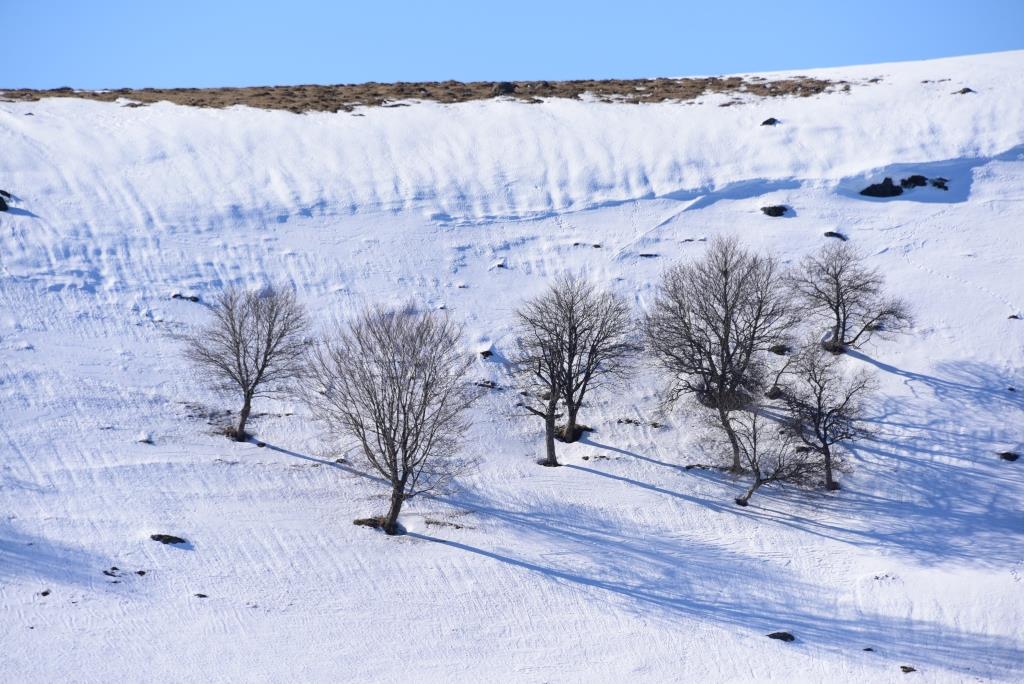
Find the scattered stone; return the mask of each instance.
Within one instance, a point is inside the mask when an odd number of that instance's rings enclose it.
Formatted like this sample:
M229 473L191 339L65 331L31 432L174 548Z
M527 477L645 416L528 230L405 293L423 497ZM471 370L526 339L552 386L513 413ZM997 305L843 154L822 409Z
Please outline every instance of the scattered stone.
M662 427L662 424L656 421L653 421L649 424L651 428L659 429Z
M1010 387L1007 387L1007 391L1012 392L1016 392L1016 388L1012 386L1008 386Z
M915 174L901 180L900 186L905 189L927 186L928 179L922 175Z
M859 193L862 195L873 197L893 197L901 195L904 192L902 187L894 183L891 177L886 177L883 182L870 185Z
M152 534L149 539L165 544L184 544L189 543L184 539L173 535L161 534Z
M869 652L874 652L875 649L872 647L866 647L861 650Z
M103 570L102 573L106 576L115 578L120 576L120 571L117 566L113 566L108 570Z
M915 668L907 665L901 665L900 668L903 673L909 673L914 672L917 670Z
M779 344L773 346L769 348L769 352L778 355L783 356L789 354L791 350L791 346L784 344Z
M494 96L511 95L515 93L517 84L509 82L496 82L492 89L492 95Z
M1019 320L1022 318L1017 314L1012 314L1008 316L1009 321L1010 320Z
M474 384L479 387L487 389L497 390L501 388L494 381L490 380L482 380L475 383Z
M773 217L780 217L785 215L788 209L785 205L773 205L769 206L761 207L761 211L768 216Z
M933 187L946 191L948 191L948 184L949 180L945 178L939 177L937 178L930 179L929 183Z
M262 448L266 447L266 443L261 441L259 441L255 444L258 448Z
M641 258L655 258L659 256L659 254L655 253L640 253L639 256Z
M824 234L825 237L834 238L844 241L844 242L848 240L847 236L837 232L833 231L826 231Z
M781 123L781 121L774 117L770 117L761 123L761 126L775 126Z
M635 425L641 425L640 421L632 418L621 418L616 421L620 424Z
M1014 462L1018 460L1019 454L1015 452L1009 451L1001 452L998 454L1001 459L1010 462Z
M493 356L493 351L491 349L488 349L481 351L480 354L483 359L487 359Z
M144 576L146 575L146 571L144 570L137 570L135 574L139 576Z
M602 246L600 243L596 243L592 245L592 247L598 249L602 248Z
M791 633L783 631L779 631L768 634L768 638L779 640L787 642L791 642L795 640L795 637Z
M197 593L193 595L197 598L204 599L208 598L208 595L207 595L203 593Z
M46 597L50 595L51 591L50 589L46 589L40 592L40 596Z
M960 94L960 95L973 93L977 92L972 89L968 87L965 87L957 91L953 94Z

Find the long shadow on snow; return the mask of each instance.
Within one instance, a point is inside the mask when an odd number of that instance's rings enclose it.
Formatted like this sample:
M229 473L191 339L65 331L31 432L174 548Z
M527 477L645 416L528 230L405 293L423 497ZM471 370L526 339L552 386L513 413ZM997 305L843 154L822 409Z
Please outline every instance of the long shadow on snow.
M645 617L696 620L759 633L785 629L798 636L797 648L807 647L850 657L863 657L863 647L873 646L881 656L921 666L935 666L962 673L1000 675L1018 671L1024 652L1019 645L985 634L951 631L946 625L877 614L865 614L853 608L841 608L839 598L827 596L827 589L808 584L757 557L740 555L724 547L696 539L675 537L670 531L653 529L640 533L624 529L613 520L595 519L595 511L554 510L548 505L516 511L500 508L467 492L451 502L471 509L474 513L504 522L527 549L538 541L561 550L554 558L566 558L560 565L541 552L538 559L523 558L448 539L417 533L407 535L502 563L556 581L613 597L616 604ZM969 662L983 662L987 667L985 674L973 669Z
M102 569L110 566L109 560L94 555L82 549L61 545L44 538L31 537L5 526L0 528L0 581L10 581L20 578L32 579L42 583L49 582L82 585L90 585L96 582Z

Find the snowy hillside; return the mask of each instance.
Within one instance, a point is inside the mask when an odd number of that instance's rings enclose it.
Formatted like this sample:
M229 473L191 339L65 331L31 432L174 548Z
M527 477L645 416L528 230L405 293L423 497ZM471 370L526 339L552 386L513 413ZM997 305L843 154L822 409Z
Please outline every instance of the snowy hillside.
M1023 681L1024 664L1024 461L1002 461L996 453L1024 447L1024 51L953 59L802 72L851 85L809 98L705 96L692 102L631 105L555 99L536 104L499 99L448 105L421 103L330 114L93 102L72 99L0 103L0 187L14 196L0 218L0 681L610 681ZM203 389L171 337L207 319L206 303L227 284L293 283L323 329L373 302L443 306L467 327L469 354L494 345L496 356L478 361L474 374L504 387L512 310L562 271L585 272L644 311L667 264L701 255L708 237L732 234L791 263L825 244L824 231L843 232L916 310L913 334L871 345L843 362L876 370L882 392L870 415L876 437L856 444L840 493L767 486L743 509L732 501L748 484L725 473L682 467L711 460L706 432L691 412L658 413L659 373L643 364L624 388L598 395L580 419L598 430L579 444L559 445L562 468L540 468L542 425L515 410L514 391L490 391L474 410L467 451L481 463L447 495L411 501L401 519L411 533L394 539L350 522L381 511L386 491L342 445L327 443L299 402L258 402L251 428L268 447L230 442L216 432L236 403ZM860 196L866 184L915 174L948 179L948 190L921 186L889 200ZM151 542L154 532L184 536L187 548ZM787 204L791 214L770 219L760 207ZM792 644L765 638L776 629L794 633Z

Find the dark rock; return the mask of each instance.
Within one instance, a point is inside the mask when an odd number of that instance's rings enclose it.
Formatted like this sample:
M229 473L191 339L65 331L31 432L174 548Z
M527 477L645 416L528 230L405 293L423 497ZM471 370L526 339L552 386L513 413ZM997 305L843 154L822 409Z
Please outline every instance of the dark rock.
M655 253L641 253L640 252L639 257L644 258L655 258L659 256L659 254Z
M1007 387L1007 391L1012 392L1016 392L1016 388L1012 386L1008 386L1010 387Z
M1019 454L1015 452L1010 451L1006 451L998 454L1001 459L1009 462L1013 462L1018 460Z
M849 239L844 235L840 233L833 231L827 231L823 234L826 237L839 239L845 242Z
M601 248L602 246L601 244L597 243L596 243L591 246L594 248Z
M1020 316L1016 314L1012 314L1008 316L1009 321L1010 320L1020 320Z
M770 117L761 123L762 126L773 126L777 125L781 123L781 121L774 117Z
M161 534L152 534L149 539L165 544L185 544L188 542L184 539L173 535Z
M915 668L907 665L901 665L900 668L903 673L909 673L914 672L917 670Z
M768 216L773 217L780 217L785 215L788 209L783 205L773 205L769 206L761 207L761 211Z
M492 96L510 95L515 93L516 89L516 84L511 82L496 82L492 88Z
M494 381L490 380L482 380L475 383L474 384L479 387L487 389L500 389L498 385Z
M190 301L194 303L198 303L199 301L199 297L195 295L193 295L186 298Z
M866 647L862 649L863 651L872 652L875 650L874 648L870 647Z
M480 354L483 359L487 359L493 356L493 351L489 349L488 350L484 350L480 352Z
M795 640L795 637L791 633L783 631L775 632L766 635L772 639L781 640L787 642L791 642Z
M859 193L862 195L873 197L894 197L903 194L903 188L893 182L892 177L886 177L883 182L870 185Z
M146 571L144 570L137 570L135 574L139 576L144 576L146 575Z
M900 186L905 189L927 186L928 179L922 175L915 174L901 180Z
M968 87L965 87L957 91L953 94L967 94L973 93L977 92Z
M934 178L929 180L931 186L948 192L948 179L940 177L938 178Z
M769 348L769 352L778 355L783 356L789 354L791 350L790 346L783 344L779 344L773 346Z
M197 593L193 595L197 598L204 599L208 598L208 595L207 595L203 593Z
M40 593L41 596L45 597L50 595L51 591L52 590L46 589L41 592Z
M264 448L266 447L266 443L261 441L259 441L255 443L258 448Z

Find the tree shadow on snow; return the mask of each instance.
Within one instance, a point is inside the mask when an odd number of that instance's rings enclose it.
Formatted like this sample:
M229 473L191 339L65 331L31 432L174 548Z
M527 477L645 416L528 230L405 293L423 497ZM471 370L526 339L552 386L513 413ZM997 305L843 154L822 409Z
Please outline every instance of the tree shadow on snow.
M613 604L645 618L658 618L673 622L679 618L735 628L761 635L784 628L797 636L796 648L810 648L845 657L867 657L861 649L871 645L880 656L921 666L934 666L966 674L997 676L1018 672L1024 652L1019 644L985 634L951 631L947 625L859 611L851 607L843 607L839 596L828 596L828 589L801 581L777 564L769 564L757 556L737 554L728 547L658 529L643 531L622 528L621 521L603 518L593 510L559 509L547 502L516 510L503 509L469 493L452 502L508 525L523 549L558 548L558 554L538 552L535 559L411 531L408 536L474 555L609 599ZM986 665L985 673L973 668L979 662Z
M29 536L5 526L0 526L0 581L6 582L19 579L34 580L43 583L51 582L64 584L89 585L98 581L102 569L109 566L109 560L90 553L82 549L62 545L40 537Z

